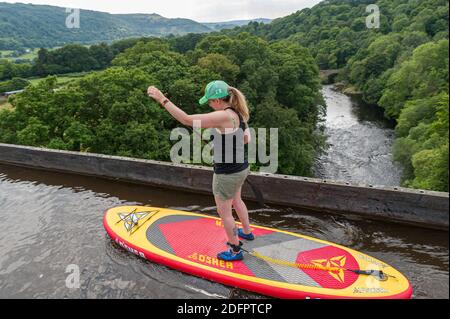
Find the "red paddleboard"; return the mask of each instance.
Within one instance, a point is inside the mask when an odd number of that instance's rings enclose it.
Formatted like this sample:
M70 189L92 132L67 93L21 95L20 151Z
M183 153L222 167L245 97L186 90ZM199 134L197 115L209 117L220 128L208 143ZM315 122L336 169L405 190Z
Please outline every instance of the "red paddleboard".
M243 261L227 262L216 259L217 254L227 249L226 245L227 239L220 219L200 214L153 207L126 206L109 209L105 214L103 224L109 236L122 247L143 258L183 272L216 282L269 296L281 298L353 298L360 299L367 298L380 299L391 298L404 299L411 298L412 292L410 283L400 272L383 262L357 251L325 241L297 234L264 227L252 226L255 237L254 241L244 241L244 249L268 258L265 259L246 253ZM349 270L380 270L389 275L383 282L376 276L361 275ZM326 271L329 267L338 268L338 271ZM308 265L304 269L293 265Z

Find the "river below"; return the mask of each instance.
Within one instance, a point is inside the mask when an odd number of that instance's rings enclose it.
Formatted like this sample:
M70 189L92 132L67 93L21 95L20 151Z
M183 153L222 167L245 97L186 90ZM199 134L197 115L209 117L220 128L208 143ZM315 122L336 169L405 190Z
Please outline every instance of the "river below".
M316 177L354 183L373 185L400 186L402 170L400 166L392 160L392 146L395 138L394 125L383 117L383 111L379 108L367 105L357 98L352 98L334 90L332 85L327 85L323 87L322 93L327 104L327 113L325 121L327 140L329 147L326 153L317 160L315 170Z

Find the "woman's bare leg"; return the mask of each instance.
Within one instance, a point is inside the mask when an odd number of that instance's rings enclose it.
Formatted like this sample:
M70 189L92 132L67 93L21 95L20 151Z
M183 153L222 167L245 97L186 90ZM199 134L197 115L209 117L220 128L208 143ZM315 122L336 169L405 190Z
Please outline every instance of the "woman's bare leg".
M250 227L249 217L248 210L246 206L241 197L242 186L237 193L235 197L232 202L232 204L238 216L241 223L242 223L244 234L249 234L253 231Z
M228 238L228 242L233 245L239 246L239 239L237 234L238 230L234 218L232 214L232 207L233 199L225 201L221 200L217 195L215 198L218 213L221 218Z

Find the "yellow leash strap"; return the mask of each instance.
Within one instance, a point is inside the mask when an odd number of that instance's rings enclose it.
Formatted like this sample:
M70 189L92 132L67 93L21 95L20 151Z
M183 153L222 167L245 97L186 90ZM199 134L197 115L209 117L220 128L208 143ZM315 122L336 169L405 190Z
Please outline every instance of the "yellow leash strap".
M261 259L270 263L276 264L278 265L285 266L302 269L315 270L329 271L334 272L338 272L342 270L346 270L346 269L335 267L327 267L318 265L306 264L302 264L285 261L281 260L273 259L273 258L262 255L256 252L250 252L250 254L257 258Z
M387 281L390 277L396 280L398 279L394 276L387 274L380 270L354 270L345 268L335 267L328 267L319 265L307 264L302 264L285 261L276 259L266 256L254 251L250 252L242 248L240 248L244 251L255 257L265 261L269 263L295 268L307 270L316 270L332 272L349 271L359 275L363 275L372 276L376 278L381 281Z

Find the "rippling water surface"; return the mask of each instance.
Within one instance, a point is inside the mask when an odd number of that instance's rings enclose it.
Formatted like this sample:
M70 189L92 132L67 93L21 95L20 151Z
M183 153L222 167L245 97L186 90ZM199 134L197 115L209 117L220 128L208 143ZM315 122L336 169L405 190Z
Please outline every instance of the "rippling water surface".
M92 178L0 165L0 298L264 298L258 295L197 278L139 258L116 246L107 236L102 224L103 212L108 208L119 205L147 205L192 211L216 216L213 197L164 190ZM338 216L304 212L299 210L273 207L264 209L258 209L249 205L251 222L261 226L271 227L303 234L341 244L363 252L385 261L398 269L411 280L414 291L414 298L449 298L448 260L448 233L392 224ZM66 288L66 280L70 273L66 271L71 264L79 265L81 282L79 290Z
M400 186L402 168L392 160L392 147L395 136L393 123L388 122L383 116L383 111L379 108L366 105L360 101L333 90L333 86L324 86L322 92L327 104L326 128L327 140L329 147L326 153L317 160L315 172L317 177L355 183L392 186Z

